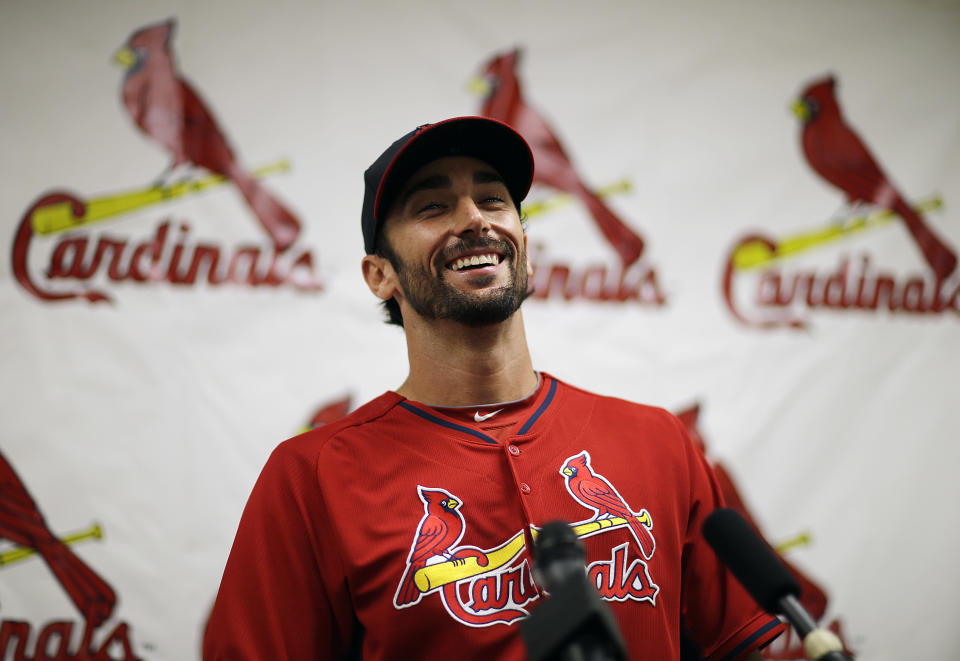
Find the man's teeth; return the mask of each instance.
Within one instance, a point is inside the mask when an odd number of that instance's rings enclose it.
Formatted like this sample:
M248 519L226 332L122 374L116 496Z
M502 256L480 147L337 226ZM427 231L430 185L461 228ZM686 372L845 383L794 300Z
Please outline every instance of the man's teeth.
M499 256L496 254L487 254L483 255L475 255L468 257L461 258L452 263L449 268L455 272L467 267L485 265L495 265L499 263Z

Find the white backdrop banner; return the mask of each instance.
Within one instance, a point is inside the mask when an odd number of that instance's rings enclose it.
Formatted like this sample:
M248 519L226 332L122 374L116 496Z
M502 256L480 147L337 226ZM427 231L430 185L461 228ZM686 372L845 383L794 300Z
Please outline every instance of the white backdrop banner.
M730 498L747 512L803 579L809 606L861 659L957 658L960 573L948 550L960 546L957 423L960 361L960 93L960 5L951 2L515 3L88 2L5 0L0 6L0 187L0 341L0 659L198 659L202 633L246 497L273 446L310 426L328 422L404 380L406 360L402 332L387 325L360 277L362 172L390 142L420 124L456 115L485 114L511 122L535 144L538 172L527 206L536 293L523 307L536 366L584 388L674 409L706 447ZM769 659L802 659L796 638L785 636L766 652ZM178 140L157 117L183 111L193 128Z

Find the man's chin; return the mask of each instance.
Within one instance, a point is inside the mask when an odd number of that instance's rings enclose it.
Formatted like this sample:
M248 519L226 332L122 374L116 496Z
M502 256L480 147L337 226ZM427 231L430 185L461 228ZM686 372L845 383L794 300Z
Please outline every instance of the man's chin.
M439 311L438 317L455 321L474 327L485 326L500 323L510 318L519 308L522 298L518 298L515 293L505 287L486 291L467 294L448 299Z
M479 328L497 325L509 319L517 310L497 309L475 308L470 310L458 310L443 316L448 320L456 322L472 328Z
M429 276L425 271L399 270L401 285L406 293L408 303L423 319L442 319L454 321L472 327L479 327L497 324L509 319L517 310L526 296L524 292L526 284L525 278L521 278L522 282L515 281L517 275L508 269L508 277L504 277L504 269L497 269L489 273L456 273L444 270Z

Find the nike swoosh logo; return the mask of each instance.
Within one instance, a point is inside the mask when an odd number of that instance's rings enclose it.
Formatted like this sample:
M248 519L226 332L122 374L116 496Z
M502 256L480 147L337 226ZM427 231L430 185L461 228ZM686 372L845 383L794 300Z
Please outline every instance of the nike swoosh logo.
M474 416L475 421L479 423L487 420L504 409L499 409L488 414L482 415L477 411Z

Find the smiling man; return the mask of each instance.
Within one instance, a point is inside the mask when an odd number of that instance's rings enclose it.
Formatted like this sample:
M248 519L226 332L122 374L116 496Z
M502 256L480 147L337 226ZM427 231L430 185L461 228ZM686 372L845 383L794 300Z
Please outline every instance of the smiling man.
M545 599L530 571L534 535L549 520L567 520L586 546L588 575L617 619L632 659L680 660L682 643L692 642L703 659L751 659L783 629L779 621L756 607L706 546L700 533L701 522L722 501L713 474L677 419L664 410L587 393L533 368L520 309L531 273L520 206L532 183L534 163L527 143L506 124L470 116L419 127L393 143L365 173L363 277L373 294L383 301L389 322L404 327L410 372L404 382L341 420L281 443L267 462L245 508L206 633L204 659L524 659L526 654L517 624Z
M505 182L484 162L468 157L445 157L420 168L394 204L384 229L378 233L375 252L388 260L397 277L399 288L393 296L381 290L389 269L378 257L366 257L363 262L364 274L373 291L382 297L403 297L420 317L433 320L449 319L477 327L505 321L517 311L525 295L528 268L522 228ZM419 264L402 257L396 251L404 249L428 250L429 264ZM448 226L451 215L459 215L455 242L448 242ZM412 241L426 242L423 246L405 246ZM471 208L463 209L465 199Z

